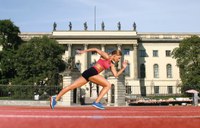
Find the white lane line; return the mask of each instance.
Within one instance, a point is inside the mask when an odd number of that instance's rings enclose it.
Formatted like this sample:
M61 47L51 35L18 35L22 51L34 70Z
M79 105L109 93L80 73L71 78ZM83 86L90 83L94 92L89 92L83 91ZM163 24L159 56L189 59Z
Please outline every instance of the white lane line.
M66 119L64 118L70 119L70 118L72 119L85 118L89 119L87 118L92 119L120 119L129 118L127 119L142 118L144 119L149 118L186 118L190 119L188 118L194 118L192 119L196 118L200 119L200 115L198 116L69 116L59 115L61 116L54 115L50 116L52 115L0 115L0 118L41 118L39 119L43 118L47 119L50 118L48 119L55 118L62 118Z
M119 110L119 111L108 110L102 111L103 110L99 111L101 110L60 110L56 111L55 109L55 111L51 110L0 110L0 112L7 112L5 111L9 112L22 113L24 112L29 113L117 113L115 114L120 113L118 114L125 113L161 113L165 112L170 113L192 113L192 112L196 113L200 113L200 111L196 110L192 111L188 110L186 111L166 111L160 110L162 111L157 110L153 111L146 111L142 110L138 111L136 110L130 111L126 111L122 110L124 111Z

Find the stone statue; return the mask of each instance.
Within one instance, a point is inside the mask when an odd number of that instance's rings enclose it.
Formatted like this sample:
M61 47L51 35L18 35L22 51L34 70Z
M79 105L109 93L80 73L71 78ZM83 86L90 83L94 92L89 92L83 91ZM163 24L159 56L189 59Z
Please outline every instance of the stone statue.
M53 25L53 31L57 31L56 30L57 25L55 21Z
M104 22L102 22L101 27L102 31L106 30L105 29L105 25Z
M80 76L80 72L76 66L75 65L75 58L73 57L68 57L70 58L66 58L65 65L66 63L66 68L64 72L61 74L64 76L72 76L73 79L75 79L79 77Z
M85 22L84 25L84 30L86 31L88 27L87 24L87 22Z
M118 31L122 30L121 29L121 24L122 23L118 22Z
M134 21L133 26L133 30L136 31L136 23Z
M73 23L69 22L69 31L73 30L72 29L72 24Z

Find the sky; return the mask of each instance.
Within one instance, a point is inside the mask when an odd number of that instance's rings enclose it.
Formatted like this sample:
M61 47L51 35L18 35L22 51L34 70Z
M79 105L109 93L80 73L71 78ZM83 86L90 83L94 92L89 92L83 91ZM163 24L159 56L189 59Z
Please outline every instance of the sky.
M133 24L135 21L137 28L137 32L200 32L200 0L0 0L0 20L9 19L17 26L19 27L21 32L52 32L54 21L57 25L57 30L69 30L69 22L73 23L72 24L72 30L84 30L83 23L87 21L88 30L95 30L95 23L96 25L96 30L101 30L101 23L104 22L105 26L105 30L117 30L117 23L120 22L121 24L121 30L133 30Z

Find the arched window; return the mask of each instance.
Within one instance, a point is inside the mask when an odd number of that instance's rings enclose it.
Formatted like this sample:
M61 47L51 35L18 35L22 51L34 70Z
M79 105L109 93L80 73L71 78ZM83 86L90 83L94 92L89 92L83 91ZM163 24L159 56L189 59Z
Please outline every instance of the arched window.
M146 65L142 64L140 66L140 78L145 78L146 76L145 66Z
M159 68L158 64L154 64L153 66L154 78L159 78Z
M167 74L167 78L172 78L172 68L171 64L167 64L166 68Z

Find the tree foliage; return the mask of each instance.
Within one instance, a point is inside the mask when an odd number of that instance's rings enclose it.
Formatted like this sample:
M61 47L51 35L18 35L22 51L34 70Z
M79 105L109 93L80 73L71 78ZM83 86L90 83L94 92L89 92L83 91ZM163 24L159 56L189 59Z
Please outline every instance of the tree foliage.
M15 59L14 58L19 45L23 42L22 41L20 37L18 35L20 32L19 28L16 26L15 26L13 22L9 20L0 20L0 44L2 48L2 51L0 51L0 72L1 84L7 84L10 80L10 79L14 78L16 72L15 71L14 63Z
M45 36L41 38L33 38L29 41L28 42L21 45L18 50L16 54L16 61L15 65L17 74L16 75L15 79L13 80L13 84L22 84L22 85L26 84L33 85L34 83L38 85L42 81L46 80L50 85L54 84L52 85L58 84L58 82L59 72L64 70L65 69L65 65L62 59L62 55L65 50L64 47L58 44L57 41L50 39Z
M16 26L14 24L11 20L0 20L0 44L4 47L2 48L6 50L11 49L17 49L19 45L20 45L22 41L20 37L18 35L20 32L19 28Z
M12 79L15 77L16 73L15 66L14 67L15 61L15 57L16 51L14 50L2 50L4 51L0 51L0 71L1 75L0 73L1 77L0 77L1 79L0 84L8 84L11 80Z
M35 93L43 95L45 91L45 95L52 94L59 90L60 86L54 86L59 84L62 82L59 76L59 72L62 72L65 68L65 64L62 59L62 55L65 50L63 46L58 44L58 42L45 36L41 38L33 38L27 42L23 42L18 35L20 32L19 28L13 24L10 20L0 20L0 45L2 46L2 50L0 52L0 84L5 84L18 85L20 86L1 86L0 89L1 93L4 93L8 95L12 94L13 97L17 98L21 97L22 98L32 98Z
M182 82L182 90L184 91L188 89L195 89L200 90L200 37L196 36L191 36L193 37L187 38L181 41L178 48L174 49L173 54L173 56L176 60L177 58L177 63L180 69L180 75Z

